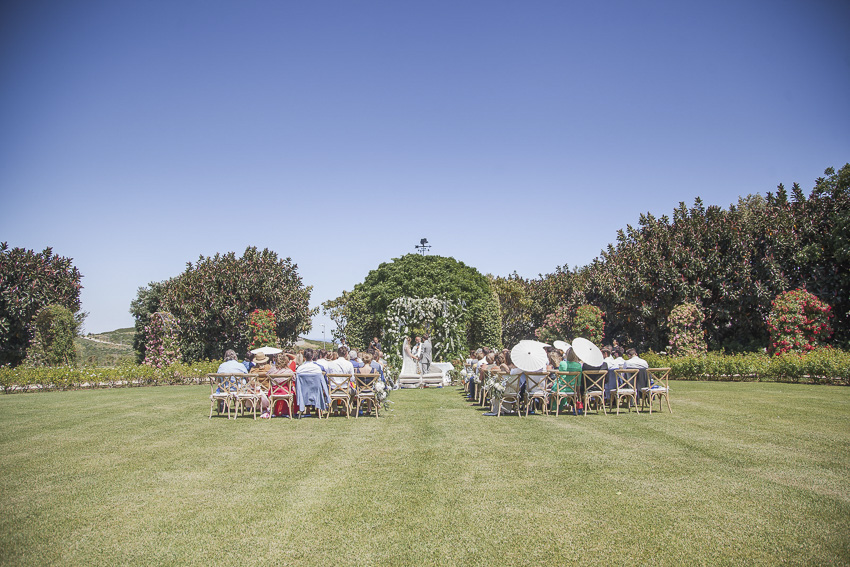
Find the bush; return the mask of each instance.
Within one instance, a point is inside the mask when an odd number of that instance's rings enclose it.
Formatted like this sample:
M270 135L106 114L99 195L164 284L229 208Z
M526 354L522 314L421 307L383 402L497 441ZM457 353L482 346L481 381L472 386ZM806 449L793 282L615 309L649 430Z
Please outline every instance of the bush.
M149 324L145 328L146 335L144 364L158 368L171 365L180 360L179 331L179 322L172 314L165 312L156 312L151 316Z
M705 316L702 310L698 305L691 303L685 303L677 306L673 309L668 319L669 331L669 354L676 356L697 356L706 352L705 333L702 327Z
M189 263L184 273L150 288L141 288L131 307L139 329L139 321L155 311L167 311L178 317L180 328L180 343L183 360L219 359L228 348L241 352L247 350L251 340L248 322L250 314L256 309L274 311L276 318L275 336L283 343L294 343L299 336L309 331L313 312L308 306L312 286L304 286L295 266L289 258L279 259L275 252L249 247L238 259L233 252L212 257L202 257L194 264Z
M34 337L28 349L25 364L29 366L48 366L73 365L76 361L76 353L74 338L79 334L80 322L71 311L60 305L50 305L41 309L36 315L33 321Z
M832 317L831 308L803 288L779 294L773 302L768 321L770 333L770 352L779 355L790 352L808 352L825 343L833 332L828 320Z
M597 345L601 345L604 334L604 323L603 318L604 314L600 308L592 305L583 305L577 308L573 324L573 333L572 338L581 337L585 338Z
M20 248L9 249L7 243L0 244L0 365L17 365L24 359L33 335L31 324L36 314L47 305L60 305L75 314L80 308L81 274L72 264L72 259L56 256L49 247L40 253ZM82 323L82 315L78 315L78 322Z

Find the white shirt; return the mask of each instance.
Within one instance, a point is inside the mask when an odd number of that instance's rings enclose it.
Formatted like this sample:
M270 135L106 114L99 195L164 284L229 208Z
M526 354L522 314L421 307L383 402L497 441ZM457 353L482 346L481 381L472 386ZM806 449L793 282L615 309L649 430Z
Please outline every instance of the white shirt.
M609 355L608 357L604 359L604 361L607 365L608 369L613 369L620 368L620 363L616 362L618 361Z
M340 369L339 373L344 374L349 374L353 379L354 375L354 367L350 361L342 358L340 358L336 361L338 364Z
M621 357L617 357L619 358L613 359L613 367L611 362L610 364L609 362L609 368L622 368L625 362L623 358Z
M648 362L636 355L625 361L623 368L643 368L645 369L648 368Z

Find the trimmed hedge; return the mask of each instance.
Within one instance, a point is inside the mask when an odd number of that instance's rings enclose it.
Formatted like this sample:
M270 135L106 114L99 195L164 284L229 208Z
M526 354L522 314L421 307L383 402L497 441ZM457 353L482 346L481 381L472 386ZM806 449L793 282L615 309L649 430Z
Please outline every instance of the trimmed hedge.
M671 378L686 380L757 381L763 381L836 384L850 385L850 352L829 348L820 348L806 354L790 353L771 356L764 353L727 354L709 353L701 356L683 357L675 357L648 353L643 356L652 367L671 367Z
M0 386L4 393L91 388L128 387L185 384L196 384L202 381L208 373L215 372L220 364L217 360L191 363L177 363L161 368L156 368L145 365L126 364L116 367L73 367L69 366L51 367L0 367Z

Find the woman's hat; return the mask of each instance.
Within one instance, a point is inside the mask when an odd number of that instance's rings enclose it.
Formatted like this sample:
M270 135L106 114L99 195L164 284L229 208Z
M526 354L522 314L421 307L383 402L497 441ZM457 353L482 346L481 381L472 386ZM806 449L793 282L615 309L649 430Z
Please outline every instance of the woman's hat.
M261 364L265 364L269 360L267 356L263 353L261 352L256 354L253 360L254 363L258 365Z

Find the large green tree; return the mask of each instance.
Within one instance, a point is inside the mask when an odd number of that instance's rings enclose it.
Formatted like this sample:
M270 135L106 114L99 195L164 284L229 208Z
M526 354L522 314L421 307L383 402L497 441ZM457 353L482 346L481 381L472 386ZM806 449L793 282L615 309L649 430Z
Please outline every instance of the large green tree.
M40 310L49 305L61 305L76 315L79 324L85 315L80 312L81 273L73 264L72 259L55 255L50 247L39 253L21 248L9 248L7 243L0 244L0 365L17 365L25 358L27 349L34 335L33 319Z
M196 263L189 263L182 274L148 288L141 288L130 309L137 318L137 335L141 320L156 311L164 311L173 314L179 322L181 352L185 360L220 359L229 347L245 352L250 340L248 318L255 309L274 311L277 337L285 344L295 342L299 336L309 331L313 312L308 306L312 286L304 286L302 280L290 258L281 259L272 251L248 247L240 258L232 252L208 257L201 256ZM136 344L143 344L144 339L137 336Z
M332 309L343 309L346 317L346 341L356 346L367 345L373 336L380 336L384 328L386 313L391 301L401 297L425 298L430 297L445 298L461 302L464 309L462 324L465 336L469 336L469 329L472 318L473 306L478 302L492 302L493 298L488 279L476 269L449 257L409 254L381 264L367 275L363 282L356 284L352 291L324 304L327 313Z

